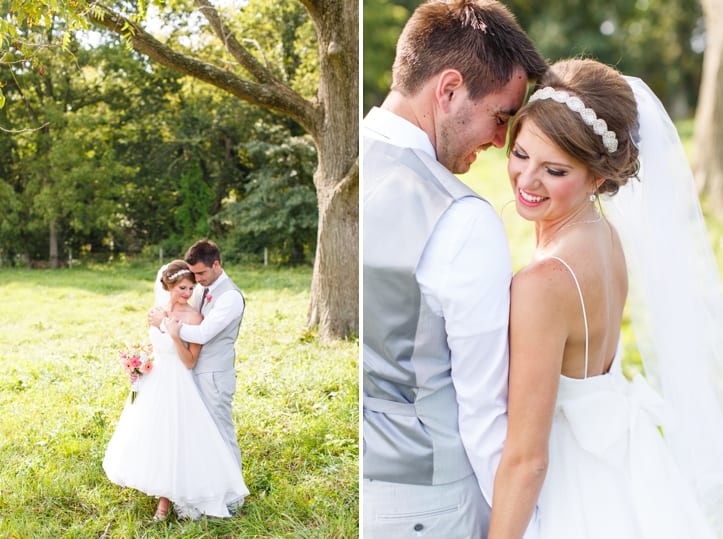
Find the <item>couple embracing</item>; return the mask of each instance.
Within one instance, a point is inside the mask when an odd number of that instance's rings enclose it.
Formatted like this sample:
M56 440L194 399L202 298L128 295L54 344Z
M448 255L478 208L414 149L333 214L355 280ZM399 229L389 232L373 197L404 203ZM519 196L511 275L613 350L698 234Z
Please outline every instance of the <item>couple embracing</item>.
M507 9L495 0L428 0L415 11L398 39L391 91L381 107L372 109L363 122L363 529L365 538L611 539L717 538L723 531L723 413L710 377L721 364L720 352L711 345L721 322L720 284L686 157L670 118L647 85L594 60L562 60L549 67ZM514 275L504 229L494 208L452 175L467 172L479 151L506 145L509 126L508 173L517 212L535 226L536 248L531 263ZM621 325L629 290L629 307L647 377L627 381L621 370ZM528 82L536 83L525 104Z
M241 291L222 269L220 251L214 242L201 240L190 247L183 260L175 260L160 269L157 277L156 306L148 312L149 331L154 354L153 369L140 377L137 398L128 400L106 451L103 466L109 479L119 485L134 488L160 499L153 520L166 520L172 504L179 518L199 519L202 515L228 518L240 508L249 492L242 477L241 457L232 416L232 404L236 383L234 346L242 319L245 305Z

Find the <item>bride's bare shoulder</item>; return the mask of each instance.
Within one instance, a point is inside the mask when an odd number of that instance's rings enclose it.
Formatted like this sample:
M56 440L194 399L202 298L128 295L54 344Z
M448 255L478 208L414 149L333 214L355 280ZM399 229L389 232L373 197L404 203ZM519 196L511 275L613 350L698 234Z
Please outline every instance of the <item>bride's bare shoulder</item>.
M197 325L203 320L203 316L196 310L189 306L180 311L180 317L183 322L190 325Z
M515 307L527 309L531 306L544 312L557 311L566 305L568 301L578 302L576 288L570 286L571 276L570 271L563 261L554 257L545 257L533 261L516 273L512 281L511 298Z

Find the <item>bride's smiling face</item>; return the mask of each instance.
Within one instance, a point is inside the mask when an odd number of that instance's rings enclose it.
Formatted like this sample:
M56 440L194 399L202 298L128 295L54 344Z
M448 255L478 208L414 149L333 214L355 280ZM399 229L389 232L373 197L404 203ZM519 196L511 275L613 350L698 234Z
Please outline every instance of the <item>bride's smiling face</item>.
M593 178L588 169L583 163L571 157L550 141L537 127L533 121L527 120L521 128L510 154L508 165L508 172L512 188L515 196L518 213L524 218L532 221L564 219L586 204L590 193L594 190Z
M196 284L189 279L182 279L176 283L170 291L172 303L187 303L192 296L195 285Z

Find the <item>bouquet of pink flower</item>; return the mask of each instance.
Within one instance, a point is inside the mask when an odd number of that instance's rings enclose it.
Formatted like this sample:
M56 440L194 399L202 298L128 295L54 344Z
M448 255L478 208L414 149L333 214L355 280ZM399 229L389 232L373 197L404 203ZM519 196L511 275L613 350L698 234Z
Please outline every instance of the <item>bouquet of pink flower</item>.
M150 372L153 367L153 351L152 344L143 344L135 343L121 350L119 355L121 366L126 373L130 376L135 376L131 386L131 403L134 403L136 397L138 392L138 383L141 376Z

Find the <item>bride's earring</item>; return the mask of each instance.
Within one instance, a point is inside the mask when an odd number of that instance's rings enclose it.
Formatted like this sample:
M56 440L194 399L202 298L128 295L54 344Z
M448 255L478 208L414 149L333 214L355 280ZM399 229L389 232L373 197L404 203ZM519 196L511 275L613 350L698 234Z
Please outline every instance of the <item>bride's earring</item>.
M589 200L592 204L593 203L596 201L596 197L597 198L595 193L591 193L589 196Z

